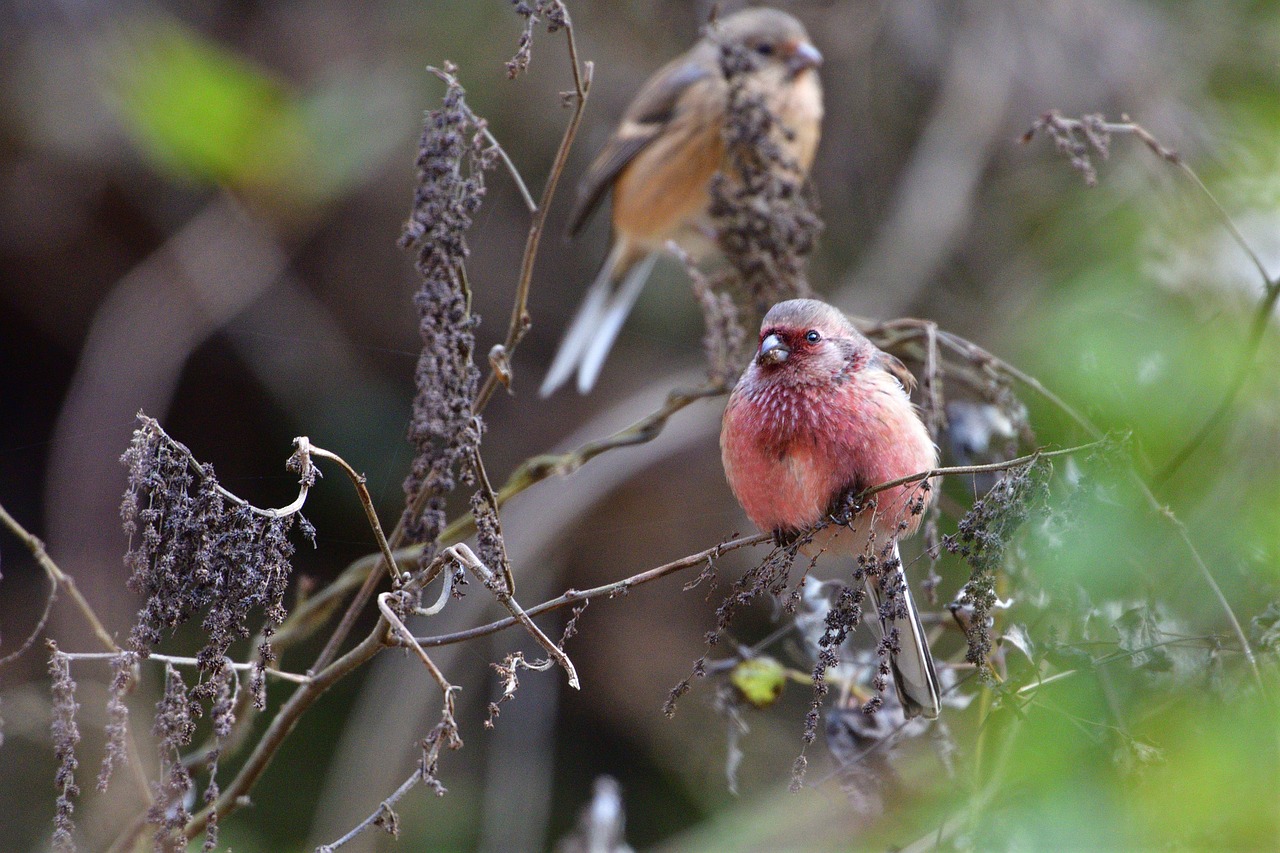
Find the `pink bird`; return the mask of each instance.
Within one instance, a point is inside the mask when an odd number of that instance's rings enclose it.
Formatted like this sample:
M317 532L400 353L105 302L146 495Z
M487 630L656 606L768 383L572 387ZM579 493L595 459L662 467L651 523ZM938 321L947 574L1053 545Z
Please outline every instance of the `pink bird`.
M914 380L899 360L878 349L835 308L817 300L797 299L777 303L764 318L757 353L732 392L724 414L721 438L722 458L729 486L751 520L762 530L788 535L807 529L827 516L841 496L937 466L937 450L908 395ZM918 481L885 490L846 527L832 525L821 530L808 548L872 557L891 568L878 579L868 578L868 587L879 614L882 632L896 629L898 644L890 659L895 687L907 717L937 718L940 706L937 676L917 610L901 567L897 539L914 533L932 493ZM893 613L880 605L886 598L893 602Z

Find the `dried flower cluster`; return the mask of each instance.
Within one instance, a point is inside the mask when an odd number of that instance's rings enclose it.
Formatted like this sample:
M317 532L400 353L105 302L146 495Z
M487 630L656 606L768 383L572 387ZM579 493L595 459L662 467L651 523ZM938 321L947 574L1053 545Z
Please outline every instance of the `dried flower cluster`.
M482 486L474 494L471 501L471 510L477 526L477 547L481 561L490 569L493 584L501 584L503 588L493 591L512 595L515 591L508 588L511 576L510 563L502 534L496 499L491 490Z
M520 74L526 72L532 59L532 50L533 34L538 21L545 19L549 33L553 33L566 26L566 18L567 12L561 0L535 0L531 3L526 0L512 0L515 12L525 19L525 25L518 42L517 52L506 64L508 78L513 79Z
M1055 110L1043 114L1022 137L1024 143L1029 142L1038 132L1043 131L1052 139L1058 152L1068 158L1072 167L1082 175L1088 187L1097 186L1097 173L1091 159L1091 153L1095 153L1105 161L1109 155L1111 135L1103 115L1099 114L1084 115L1078 120L1065 118Z
M121 458L130 473L120 514L131 545L124 559L131 572L128 587L147 599L130 636L130 646L144 659L160 641L165 630L177 628L201 614L206 641L198 656L201 681L192 690L195 701L211 701L218 691L215 675L220 672L232 643L250 636L249 616L257 608L265 618L253 685L257 707L265 707L264 669L275 660L268 638L287 615L284 603L294 549L287 536L296 519L306 536L314 537L314 530L299 514L277 517L255 511L220 488L212 466L199 464L186 447L170 438L155 420L141 415L130 447Z
M184 801L194 782L182 759L182 750L191 744L196 728L196 720L201 714L201 707L188 691L181 674L171 665L166 665L164 694L157 704L153 733L157 737L162 766L161 779L152 783L153 803L147 814L148 821L156 826L155 850L183 850L186 845L184 829L191 816Z
M686 267L691 279L692 288L702 312L706 331L703 340L704 352L708 366L708 381L713 386L730 388L738 377L745 359L749 339L740 317L739 308L723 283L718 288L690 261L686 260Z
M779 300L812 294L806 278L806 265L822 226L815 209L817 199L810 186L798 176L798 165L789 159L777 141L789 132L770 109L762 92L748 86L748 75L761 60L754 53L739 45L721 44L721 70L730 85L724 134L729 167L712 179L710 213L716 226L718 246L737 275L737 285L753 309L761 315Z
M80 792L75 780L75 772L79 764L74 752L80 736L75 717L80 705L75 700L76 685L70 674L70 660L51 639L48 643L51 654L48 669L50 674L53 715L51 730L52 739L59 766L54 778L57 795L54 820L55 828L51 846L57 851L74 850L73 800Z
M408 505L403 523L408 540L427 544L422 556L424 566L434 557L434 544L446 522L445 496L454 489L459 472L466 483L474 482L468 465L479 445L482 426L473 409L479 373L473 359L477 318L471 314L465 267L469 252L465 237L485 193L484 172L495 164L496 152L485 144L484 122L473 114L449 64L436 74L447 84L442 106L427 113L417 160L419 178L412 210L399 245L415 248L422 283L415 297L423 346L415 374L416 391L408 436L415 449L415 459L404 485Z
M800 540L779 544L757 565L751 568L737 580L717 607L715 628L707 632L704 638L708 647L717 646L723 636L731 627L734 619L741 610L766 594L781 597L786 590L792 567L799 552ZM691 688L692 680L705 677L706 656L695 661L692 673L672 688L663 706L663 713L669 717L674 715L678 701ZM699 585L704 580L711 580L711 589L715 589L714 562L710 561L699 578L689 584L686 589Z
M128 707L124 698L133 687L133 669L140 657L136 652L126 651L113 658L111 662L113 673L107 707L107 723L105 729L107 737L106 747L97 782L97 788L101 793L106 791L114 767L124 762L126 757L128 726Z
M990 614L997 598L995 582L1009 539L1034 508L1044 506L1048 498L1048 482L1053 468L1047 460L1036 459L1024 465L1007 471L986 496L978 500L960 521L956 533L943 537L943 546L950 552L962 556L971 566L971 575L951 609L970 608L971 612L966 620L967 661L982 667L991 651Z

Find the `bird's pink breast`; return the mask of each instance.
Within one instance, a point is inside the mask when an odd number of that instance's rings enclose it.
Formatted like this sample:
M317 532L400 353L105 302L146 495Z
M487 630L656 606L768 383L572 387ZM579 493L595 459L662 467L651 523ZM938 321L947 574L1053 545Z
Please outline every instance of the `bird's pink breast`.
M726 411L721 437L722 455L729 484L750 519L764 531L805 528L818 521L840 494L851 487L864 488L930 469L936 465L936 451L925 428L898 383L886 373L864 372L841 384L826 387L746 382L736 390ZM878 496L875 528L883 535L893 535L902 519L911 533L919 519L908 510L912 496L920 494L918 485L892 488Z

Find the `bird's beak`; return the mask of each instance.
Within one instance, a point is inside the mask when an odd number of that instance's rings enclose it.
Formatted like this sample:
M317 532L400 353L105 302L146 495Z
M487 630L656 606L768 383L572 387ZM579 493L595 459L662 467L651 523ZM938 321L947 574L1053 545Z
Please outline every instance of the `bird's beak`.
M775 365L780 364L788 358L791 352L789 348L777 334L770 334L762 340L757 359L761 365Z
M805 40L794 44L786 61L787 67L793 76L804 70L820 67L824 58L815 46Z

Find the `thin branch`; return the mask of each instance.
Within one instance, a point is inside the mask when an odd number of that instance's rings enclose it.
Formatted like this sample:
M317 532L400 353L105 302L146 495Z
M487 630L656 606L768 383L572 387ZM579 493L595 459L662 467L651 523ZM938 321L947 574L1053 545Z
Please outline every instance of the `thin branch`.
M45 601L45 605L42 613L33 629L15 651L0 659L0 670L21 656L29 650L44 630L52 611L53 606L57 599L58 585L56 578L47 575L50 582L50 587ZM4 509L0 507L0 513ZM115 653L109 656L115 657Z
M1200 643L1214 639L1213 635L1200 637L1182 637L1156 642L1142 647L1129 650L1122 650L1091 660L1089 667L1084 669L1076 668L1065 670L1027 684L1015 691L1019 695L1023 695L1067 678L1097 669L1114 662L1129 659L1137 655L1167 646L1191 644L1195 647Z
M288 505L278 508L259 508L215 482L212 487L224 498L256 515L272 519L284 518L299 512L305 503L312 481L309 475L310 463L306 456L306 448L297 446L299 441L306 442L306 437L295 438L296 455L300 460L299 468L302 475L298 496ZM145 418L171 448L182 456L193 473L204 481L209 481L204 468L186 446L172 438L154 419ZM146 417L139 411L139 418Z
M535 215L538 211L538 207L519 172L505 150L499 143L487 126L484 126L481 132L486 139L497 153L515 182L529 212Z
M451 684L421 646L414 639L412 634L392 608L389 600L397 593L383 592L377 598L377 605L384 618L394 630L394 635L400 638L401 643L406 645L414 651L442 690L446 700L446 705L451 705L451 694L459 688Z
M112 653L118 654L123 651L117 644L112 636L104 627L93 609L81 593L72 577L64 573L48 555L43 541L29 532L0 504L0 520L16 537L20 539L52 582L64 590L76 605L100 642Z
M590 460L609 450L646 443L656 438L663 430L673 415L698 400L715 397L727 393L727 388L718 385L687 389L672 390L661 407L638 421L606 437L587 442L574 450L559 454L543 454L526 459L509 477L507 481L496 493L498 506L537 483L552 476L567 476L575 472ZM446 527L441 536L442 542L457 542L474 533L474 520L469 513L456 519Z
M328 853L350 842L365 830L376 824L390 814L394 814L392 807L406 794L424 780L422 769L419 768L389 796L381 802L378 808L348 832L333 842L317 847L317 853Z
M464 544L458 544L446 550L459 564L476 575L486 587L492 591L497 599L511 614L511 618L520 624L548 654L551 658L566 671L569 685L574 689L580 689L580 683L574 666L569 658L532 620L528 613L523 609L493 572Z
M1083 151L1086 178L1091 167L1087 162L1087 152L1090 147L1106 157L1106 134L1125 134L1135 136L1160 158L1177 167L1208 201L1227 232L1257 270L1263 285L1263 294L1254 312L1247 339L1222 399L1197 431L1152 478L1154 485L1162 485L1195 453L1226 418L1256 363L1263 337L1280 295L1280 278L1271 276L1259 256L1246 239L1229 213L1192 167L1175 151L1163 145L1149 131L1122 114L1122 123L1105 122L1100 116L1086 116L1081 119L1069 118L1054 110L1043 114L1021 139L1026 143L1041 129L1045 129L1063 151L1070 147L1074 164ZM1075 135L1083 132L1086 142L1080 142Z
M1195 171L1177 154L1164 146L1151 134L1138 124L1132 123L1127 115L1121 115L1125 124L1106 126L1109 132L1132 133L1160 157L1177 166L1209 202L1229 234L1257 270L1263 283L1263 295L1255 310L1247 339L1223 398L1199 429L1153 478L1154 485L1160 485L1169 479L1221 424L1232 408L1248 377L1254 368L1264 335L1280 294L1280 278L1272 277L1256 252L1246 239L1226 209Z
M1209 568L1191 539L1185 525L1174 513L1170 507L1161 504L1136 474L1132 472L1133 477L1142 487L1151 509L1165 518L1174 528L1183 543L1190 553L1205 582L1210 588L1226 614L1252 672L1255 680L1264 697L1268 696L1253 650L1238 619Z
M612 597L626 592L636 586L642 585L717 558L721 555L741 548L772 542L774 537L769 532L745 537L740 537L621 580L586 590L568 590L560 596L529 608L524 612L530 617L603 596ZM517 624L518 620L513 616L485 625L454 633L416 639L424 647L443 646L493 634Z
M575 89L569 94L573 101L574 109L557 151L539 203L534 209L521 264L509 327L499 358L508 363L520 341L528 330L531 320L528 310L528 299L534 266L548 211L567 162L570 149L577 134L585 108L593 74L593 62L579 63L573 26L567 9L564 9L564 27ZM499 383L499 373L495 365L489 371L475 399L473 410L477 413L482 412Z
M252 752L231 783L221 789L218 799L195 815L183 830L189 840L203 832L211 814L216 813L220 820L243 804L245 797L269 765L283 742L303 714L334 684L369 661L385 647L386 624L380 620L379 625L359 644L297 689L282 706L256 744Z
M878 493L895 487L928 479L953 475L998 472L1034 462L1038 460L1077 453L1101 446L1105 440L1097 440L1085 444L1053 450L1040 449L1030 454L1004 461L993 463L965 466L942 467L912 474L870 487L856 494L852 499L855 505Z
M200 666L202 662L195 658L152 653L147 656L146 660L170 664L177 666ZM262 667L261 671L283 680L299 684L306 684L312 680L310 676L292 673L269 667ZM118 657L120 653L64 653L69 660L111 660ZM255 671L260 669L256 662L238 663L226 659L225 664L228 668L238 671Z
M396 570L397 563L385 536L366 484L366 477L358 473L342 458L336 454L316 446L310 445L306 437L297 437L294 444L300 447L300 452L306 452L307 447L312 455L331 460L338 464L348 476L356 490L386 566L392 582L397 583L402 580Z
M336 454L310 445L305 436L294 439L300 453L309 452L314 455L331 460L339 464L354 485L379 548L381 559L378 565L385 565L394 586L400 582L396 559L382 529L366 485L366 478L357 472L344 460ZM343 619L328 640L323 650L311 667L311 673L321 669L334 658L339 647L349 634L352 627L377 585L381 574L375 566L365 576L362 586L345 613Z
M1264 296L1255 310L1246 342L1239 357L1239 361L1223 398L1199 429L1153 478L1155 485L1161 485L1169 479L1220 425L1229 413L1245 383L1256 365L1263 338L1280 295L1280 280L1271 280L1266 283Z

